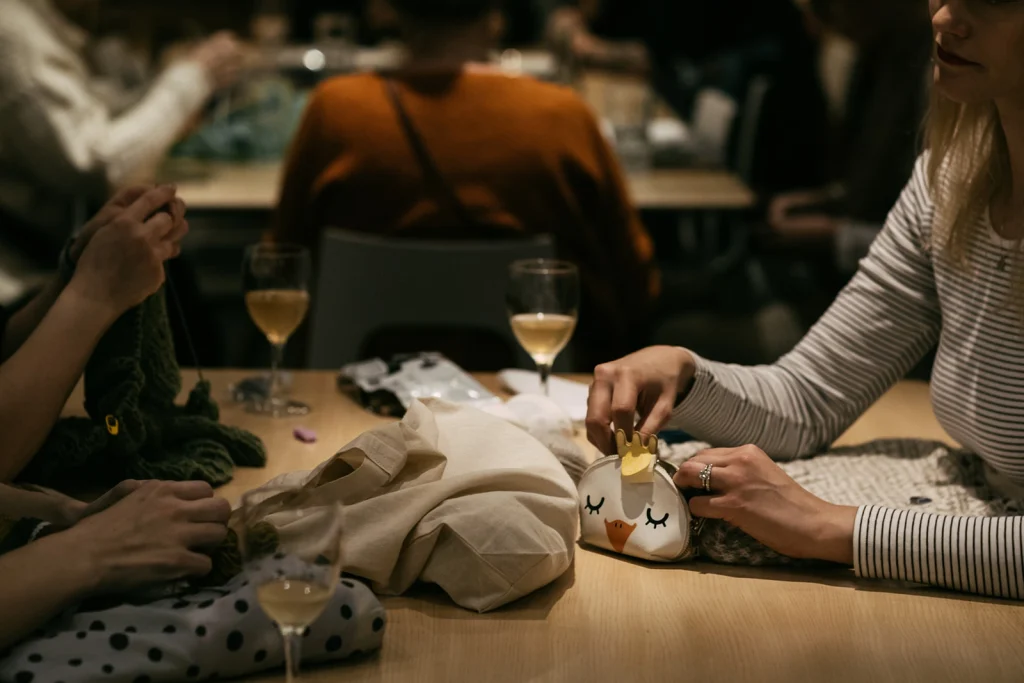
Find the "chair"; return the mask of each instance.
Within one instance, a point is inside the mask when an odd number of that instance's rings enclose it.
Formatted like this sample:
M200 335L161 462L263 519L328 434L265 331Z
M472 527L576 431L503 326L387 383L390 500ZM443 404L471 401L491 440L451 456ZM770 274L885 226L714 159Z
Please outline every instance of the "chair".
M513 336L504 304L508 265L519 259L550 258L555 254L550 236L485 241L396 239L329 228L322 237L308 364L312 369L334 369L359 359L365 341L379 329L398 326L446 327L489 331L507 342L528 366L529 362Z

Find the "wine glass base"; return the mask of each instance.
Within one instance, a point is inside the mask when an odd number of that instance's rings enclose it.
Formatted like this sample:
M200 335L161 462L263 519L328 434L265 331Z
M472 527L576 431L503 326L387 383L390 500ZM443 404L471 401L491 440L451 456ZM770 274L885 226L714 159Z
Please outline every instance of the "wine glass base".
M299 401L289 400L282 400L254 400L247 405L246 411L253 414L265 415L270 417L279 418L301 417L312 413L312 408L308 405Z

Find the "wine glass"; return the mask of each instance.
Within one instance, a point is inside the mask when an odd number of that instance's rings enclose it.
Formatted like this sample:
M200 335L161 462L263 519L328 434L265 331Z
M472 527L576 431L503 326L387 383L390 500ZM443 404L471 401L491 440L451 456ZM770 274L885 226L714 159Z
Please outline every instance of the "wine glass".
M507 296L507 305L512 329L521 346L533 359L537 366L543 394L549 396L549 378L554 361L570 340L576 327L579 304L579 273L576 266L568 262L545 259L535 259L514 262L510 267L510 278Z
M301 661L301 639L304 632L322 613L334 592L342 572L341 534L342 530L342 508L339 502L313 501L310 493L302 488L281 486L258 489L243 495L239 542L247 578L255 587L257 599L263 611L275 624L282 636L285 656L286 682L291 683L298 678Z
M304 319L309 309L310 298L308 288L311 272L311 259L308 249L294 245L258 244L246 248L243 271L246 306L253 321L269 340L272 348L271 374L266 399L252 402L249 406L249 411L279 417L309 414L310 406L299 402L285 399L281 397L279 370L287 341Z

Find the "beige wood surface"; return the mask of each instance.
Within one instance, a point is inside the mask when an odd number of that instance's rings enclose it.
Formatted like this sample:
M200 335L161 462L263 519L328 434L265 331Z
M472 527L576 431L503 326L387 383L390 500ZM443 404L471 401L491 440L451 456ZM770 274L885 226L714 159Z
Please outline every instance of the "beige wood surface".
M423 587L404 597L383 599L390 619L383 651L365 659L309 672L306 681L511 682L758 681L987 682L1024 680L1024 609L1017 603L982 599L909 586L857 580L845 569L802 571L724 567L705 563L666 566L644 565L580 547L573 568L555 584L496 613L478 615L455 607L438 591ZM250 429L265 439L271 460L265 470L241 470L223 492L230 499L282 472L314 467L362 431L383 422L337 392L332 373L298 373L293 393L314 406L316 412L304 418L276 421L247 414L241 408L224 402L223 421ZM885 437L947 438L933 417L925 384L903 382L886 395L841 439L844 444ZM223 401L228 383L250 372L209 372ZM290 433L298 424L318 431L319 442L303 446ZM284 680L279 674L253 678L259 681ZM493 376L484 381L494 389Z
M178 183L178 193L192 210L238 211L243 210L270 211L276 206L280 187L281 163L245 163L201 162L176 160L167 163L161 173L161 179ZM754 193L733 173L715 170L681 169L677 170L655 170L629 175L627 179L632 198L637 207L644 209L704 210L717 209L739 210L751 207L755 201Z

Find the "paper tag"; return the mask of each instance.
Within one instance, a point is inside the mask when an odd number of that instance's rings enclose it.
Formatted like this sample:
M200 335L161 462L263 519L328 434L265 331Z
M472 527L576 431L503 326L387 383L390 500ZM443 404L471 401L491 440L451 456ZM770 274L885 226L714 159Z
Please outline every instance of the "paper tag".
M657 460L656 456L657 452L658 441L655 436L648 437L645 443L640 433L635 433L630 441L627 441L623 430L617 430L616 435L616 441L618 453L622 461L621 470L621 476L625 479L636 480L640 479L649 480L653 474Z

